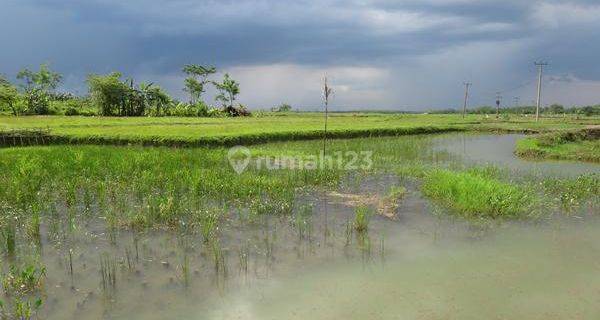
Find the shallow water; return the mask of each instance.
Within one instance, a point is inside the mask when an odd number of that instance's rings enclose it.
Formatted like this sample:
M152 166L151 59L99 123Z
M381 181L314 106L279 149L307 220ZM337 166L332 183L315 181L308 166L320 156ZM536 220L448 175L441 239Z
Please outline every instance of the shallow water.
M404 186L409 190L399 207L396 221L377 216L372 219L367 235L357 235L350 226L355 207L342 198L323 191L301 193L298 197L294 217L264 216L250 220L242 210L231 215L219 229L219 243L205 243L198 232L181 233L152 231L141 233L126 231L108 232L103 221L90 218L70 227L63 220L43 224L41 247L31 244L32 255L39 254L47 269L44 306L39 318L51 319L436 319L600 319L600 221L591 216L557 219L541 223L515 223L484 229L444 217L442 210L422 198L415 182L388 175L375 175L354 180L340 188L340 193L360 196L385 194L391 186ZM518 135L486 135L452 134L433 138L436 148L450 152L463 162L481 164L491 162L518 172L556 176L600 172L597 165L561 162L525 162L511 154ZM103 285L101 261L115 268L116 278L114 285Z
M500 135L488 134L490 135L466 134L459 134L445 135L434 139L435 149L448 151L456 156L462 161L475 163L479 165L486 163L509 168L516 173L524 173L532 175L542 175L558 177L572 177L584 174L595 173L600 173L600 165L592 163L569 161L550 160L542 161L530 161L519 158L514 153L515 143L526 136L520 134Z

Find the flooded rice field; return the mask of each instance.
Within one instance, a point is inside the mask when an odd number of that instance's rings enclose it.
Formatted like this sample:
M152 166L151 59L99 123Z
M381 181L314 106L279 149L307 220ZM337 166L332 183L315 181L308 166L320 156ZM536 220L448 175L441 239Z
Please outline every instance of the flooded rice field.
M595 207L585 207L573 214L539 221L510 222L483 226L452 218L420 193L418 181L386 173L358 178L350 176L336 191L326 190L298 191L291 215L264 215L251 219L241 209L233 210L219 226L217 241L207 241L202 230L162 230L134 231L108 228L103 220L93 216L72 224L63 220L42 222L40 243L21 244L20 251L39 257L45 267L44 302L36 317L46 319L483 319L600 319L600 222L595 216ZM517 158L511 153L518 135L484 135L455 134L433 137L434 149L450 153L452 159L467 165L492 163L517 175L573 176L600 172L599 165L564 162L527 162ZM365 232L357 232L353 225L357 207L370 206L375 211L394 210L392 215L373 215ZM381 203L391 188L403 188L401 201L389 207Z

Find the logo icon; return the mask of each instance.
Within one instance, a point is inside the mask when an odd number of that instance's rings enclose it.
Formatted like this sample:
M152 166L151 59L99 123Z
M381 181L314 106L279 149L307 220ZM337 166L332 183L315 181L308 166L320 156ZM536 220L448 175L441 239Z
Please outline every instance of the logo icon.
M240 174L245 171L250 161L251 155L251 151L247 148L243 146L236 146L231 148L228 152L227 156L230 164L236 173Z

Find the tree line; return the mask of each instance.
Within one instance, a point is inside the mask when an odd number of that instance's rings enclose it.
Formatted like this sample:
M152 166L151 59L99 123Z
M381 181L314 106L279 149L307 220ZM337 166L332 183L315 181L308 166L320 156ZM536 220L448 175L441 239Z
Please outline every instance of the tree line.
M563 115L568 114L573 115L592 116L596 116L600 115L600 105L578 106L566 107L560 104L552 104L552 105L540 108L540 113L550 115ZM513 106L499 109L501 114L530 115L535 115L536 111L536 106ZM481 106L468 109L466 113L473 114L496 114L497 110L496 107L488 106ZM443 114L457 114L462 113L462 110L456 109L445 109L443 110L436 110L430 111L430 113Z
M250 114L246 108L236 101L240 91L239 83L226 74L221 81L210 80L217 72L216 67L191 64L185 65L181 70L186 76L183 89L189 96L189 101L183 102L173 98L157 84L144 82L136 83L133 78L123 78L122 73L116 72L104 75L92 74L87 77L88 94L82 97L67 93L60 93L56 91L63 79L62 75L54 71L46 64L42 64L37 72L27 69L20 70L16 77L21 83L14 85L0 74L0 108L15 115L33 114L38 115L58 114L73 115L134 116L245 116ZM218 106L211 106L202 98L207 87L213 85L217 92L215 99Z

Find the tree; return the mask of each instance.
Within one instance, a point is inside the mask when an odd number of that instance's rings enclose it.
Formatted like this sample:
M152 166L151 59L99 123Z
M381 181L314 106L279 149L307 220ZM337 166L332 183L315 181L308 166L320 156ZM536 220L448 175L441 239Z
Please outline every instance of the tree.
M96 104L101 115L106 116L124 115L126 101L128 97L129 86L121 81L121 74L117 72L106 75L90 75L87 80L91 97L95 104Z
M280 105L271 109L274 112L289 112L292 110L292 106L286 103L284 103Z
M208 77L212 74L216 73L216 68L211 66L204 66L189 64L184 66L182 71L189 76L185 80L185 87L184 91L190 93L190 101L193 105L200 100L201 96L205 91L205 86L208 82Z
M38 114L47 114L49 110L49 93L58 87L58 86L62 80L62 75L51 70L47 64L42 64L38 72L34 72L26 68L20 71L17 75L17 79L24 81L23 87L25 92L25 96L27 103L27 107L30 112Z
M89 92L100 113L105 116L141 116L147 113L153 109L156 115L160 115L162 110L171 102L171 98L158 86L151 83L140 83L137 88L134 84L134 80L130 78L123 81L120 73L115 72L107 75L90 75L88 78Z
M233 105L237 95L240 93L239 84L234 80L230 78L229 74L225 74L224 78L222 83L214 82L215 86L219 92L216 98L217 101L221 101L223 104L223 108L225 112L231 115L237 115L237 111L235 109Z
M557 104L552 104L549 108L550 113L556 114L560 114L565 112L565 109L563 105Z
M39 72L33 72L26 68L22 70L17 74L17 78L21 80L25 81L25 87L27 91L33 87L43 90L47 92L56 89L62 80L62 76L58 73L51 70L47 64L41 64Z
M158 86L152 83L148 84L142 82L139 86L140 90L143 94L145 98L148 107L150 108L154 107L156 116L160 116L162 111L160 110L167 107L171 101L171 97Z
M18 102L19 94L17 88L12 85L2 77L0 75L0 105L7 105L14 115L17 116L22 111L18 106Z

